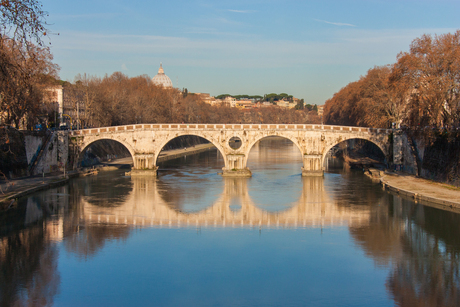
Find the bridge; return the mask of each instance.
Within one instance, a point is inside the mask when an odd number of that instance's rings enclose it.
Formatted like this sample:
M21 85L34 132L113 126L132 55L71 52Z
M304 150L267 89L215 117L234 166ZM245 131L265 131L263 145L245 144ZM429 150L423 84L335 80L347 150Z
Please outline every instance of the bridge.
M156 175L158 156L165 145L174 138L187 135L199 136L211 142L221 153L225 162L222 175L233 177L251 177L251 172L247 167L247 161L250 150L257 142L266 137L275 136L286 138L293 142L299 150L303 157L302 176L323 176L323 166L326 155L331 148L345 140L356 139L363 139L371 142L378 146L388 161L390 156L390 135L393 130L356 127L304 124L167 124L137 124L130 125L106 127L71 131L69 136L75 141L80 155L93 143L100 140L111 140L119 142L127 148L133 159L133 166L132 175Z

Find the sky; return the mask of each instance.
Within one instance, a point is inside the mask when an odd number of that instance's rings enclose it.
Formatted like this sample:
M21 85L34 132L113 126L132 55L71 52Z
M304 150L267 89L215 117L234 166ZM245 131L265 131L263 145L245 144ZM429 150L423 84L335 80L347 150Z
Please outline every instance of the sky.
M271 93L287 93L304 99L306 103L321 105L343 87L365 75L372 67L396 63L398 53L409 51L411 42L424 34L439 35L460 30L460 0L329 0L307 1L277 0L175 0L151 1L91 0L68 1L56 0L42 0L43 8L49 15L46 19L51 34L44 42L50 43L55 63L60 66L60 79L73 82L78 74L101 77L119 71L130 77L142 75L156 76L161 62L174 87L196 93L261 95Z

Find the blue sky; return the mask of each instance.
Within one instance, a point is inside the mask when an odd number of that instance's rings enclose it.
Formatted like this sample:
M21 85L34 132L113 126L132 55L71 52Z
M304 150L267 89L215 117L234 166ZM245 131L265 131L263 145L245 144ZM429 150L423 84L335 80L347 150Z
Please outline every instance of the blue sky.
M441 34L460 30L460 0L357 0L353 1L337 0L332 1L250 0L239 1L175 0L154 1L86 0L73 1L43 0L43 9L49 13L47 20L49 29L57 35L51 35L51 48L55 63L61 67L60 74L61 79L73 82L77 74L86 74L100 77L120 71L131 77L146 74L152 77L157 73L160 62L176 88L186 88L191 92L201 92L216 95L225 93L259 95L285 92L304 99L308 103L321 105L342 87L366 74L367 70L375 66L394 63L399 52L408 50L412 40L424 34Z

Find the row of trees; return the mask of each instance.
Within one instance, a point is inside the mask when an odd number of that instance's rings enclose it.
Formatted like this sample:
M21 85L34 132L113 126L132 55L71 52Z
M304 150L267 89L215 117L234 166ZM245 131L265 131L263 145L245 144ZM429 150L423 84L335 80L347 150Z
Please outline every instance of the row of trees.
M257 101L262 99L263 97L259 95L245 95L247 94L238 95L222 94L215 97L217 99L223 99L227 97L232 97L238 100L243 99L253 99Z
M0 2L0 124L19 126L19 122L24 119L30 122L40 112L45 88L48 82L57 76L58 66L52 63L52 56L48 48L44 46L42 38L47 36L44 19L46 14L42 9L40 3L35 0L9 0Z
M222 94L215 97L215 98L219 99L223 99L227 97L232 97L238 100L243 99L253 99L256 101L264 101L273 102L281 100L286 100L291 101L293 100L293 96L286 93L282 93L278 94L274 93L269 93L271 94L265 94L264 96L256 95L248 95L242 94L244 95L238 95Z
M67 100L73 102L75 110L79 101L83 101L86 109L85 114L86 118L81 117L88 126L107 126L140 123L281 123L320 123L316 110L306 108L302 110L288 109L283 109L276 107L266 107L248 110L240 110L236 108L232 108L224 104L212 106L203 102L199 96L180 91L156 86L151 81L149 77L145 75L131 78L119 72L102 78L83 76L78 76L75 84L64 84L64 92Z
M36 116L43 112L43 99L45 94L45 90L51 79L57 76L57 65L52 63L52 56L48 49L33 45L26 46L21 45L8 38L0 37L0 55L1 59L0 78L0 123L19 127L21 120L28 123L33 123Z
M324 110L325 123L332 124L389 128L392 123L413 127L422 127L429 126L433 127L460 126L460 29L456 32L436 36L425 35L412 41L409 52L399 53L396 64L376 67L369 70L366 75L344 87L326 102Z

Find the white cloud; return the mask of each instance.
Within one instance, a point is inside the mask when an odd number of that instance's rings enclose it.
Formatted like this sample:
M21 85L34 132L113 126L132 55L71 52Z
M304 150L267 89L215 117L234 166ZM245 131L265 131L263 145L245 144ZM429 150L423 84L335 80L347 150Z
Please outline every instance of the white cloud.
M345 23L331 22L323 20L315 19L313 20L320 22L334 25L339 26L345 26L352 27L356 27L356 25Z
M425 32L412 30L408 31L397 30L379 31L348 29L328 33L325 41L287 41L268 39L263 39L259 37L222 37L218 39L198 39L183 37L151 36L147 35L106 35L74 32L70 33L62 33L59 37L59 43L53 43L55 48L68 50L72 52L83 51L104 53L108 57L118 54L129 53L136 55L165 55L188 61L197 61L218 67L240 63L239 66L264 67L268 62L272 66L294 65L298 63L325 63L338 62L351 63L361 61L363 56L376 59L390 52L390 56L396 57L397 52L401 51L401 46L406 48L413 39Z
M223 70L250 72L263 71L270 69L280 69L289 75L291 70L302 70L306 77L319 74L311 68L320 69L320 74L329 70L345 70L350 73L355 71L356 78L374 66L394 63L399 52L408 50L411 41L425 33L443 33L455 31L451 29L417 29L363 30L355 28L338 28L334 31L326 30L322 31L321 41L300 41L265 39L261 37L225 37L202 39L179 37L136 35L106 35L76 32L63 33L53 41L53 53L58 64L62 67L61 72L65 78L72 78L76 73L83 72L101 75L113 72L129 55L130 74L141 74L150 71L146 66L155 61L161 61L171 63L180 70L215 71ZM330 78L337 78L333 72ZM79 63L74 62L78 57ZM123 70L128 67L124 64Z
M125 63L124 62L121 66L121 68L123 71L127 71L128 69Z

